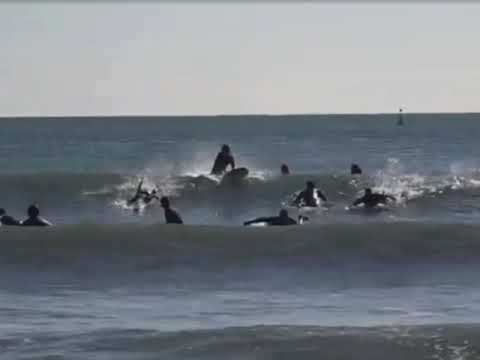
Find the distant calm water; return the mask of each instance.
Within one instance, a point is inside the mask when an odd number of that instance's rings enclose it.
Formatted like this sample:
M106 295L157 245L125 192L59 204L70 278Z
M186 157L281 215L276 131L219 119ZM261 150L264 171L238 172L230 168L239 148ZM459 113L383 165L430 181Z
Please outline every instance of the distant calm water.
M405 115L405 126L397 126L395 115L189 117L171 118L0 119L0 204L12 215L22 219L29 203L38 203L44 216L57 225L49 229L0 228L2 275L0 279L0 359L383 359L478 359L480 346L480 241L480 146L480 115L469 114ZM288 205L293 193L302 188L307 180L314 180L327 195L331 208L308 213L308 225L286 228L246 228L240 225L249 218L275 214L285 206L295 218L299 211ZM165 226L161 209L156 203L136 213L125 204L144 175L146 188L158 187L160 194L169 195L188 226ZM246 166L251 176L239 187L222 186L217 179L207 176L221 144L230 144L238 166ZM394 195L398 200L389 210L375 214L345 210L366 186ZM364 169L363 176L351 177L348 170L354 161ZM292 174L286 178L279 175L281 163L288 163Z

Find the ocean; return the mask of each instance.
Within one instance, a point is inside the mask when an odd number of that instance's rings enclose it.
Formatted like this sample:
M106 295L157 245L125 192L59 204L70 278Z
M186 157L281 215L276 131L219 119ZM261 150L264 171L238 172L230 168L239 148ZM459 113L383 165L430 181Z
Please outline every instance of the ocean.
M397 114L331 115L38 118L5 118L0 120L0 206L17 219L25 219L27 207L34 202L54 226L49 228L0 227L0 359L302 359L422 359L461 360L480 359L480 145L480 114L405 114L403 126L397 126ZM309 219L304 225L287 227L245 227L242 222L256 217L275 215L285 207L293 218L305 213L289 205L293 195L311 179L328 197L329 207L306 213ZM157 201L136 211L127 205L142 177L147 189L157 188L159 195L167 195L186 225L164 225L163 212ZM214 159L222 144L230 144L237 166L248 167L249 177L242 184L225 184L209 174ZM348 209L366 187L395 196L398 200L381 213ZM363 175L350 175L350 165L357 162L363 170ZM282 177L279 166L287 163L292 174Z

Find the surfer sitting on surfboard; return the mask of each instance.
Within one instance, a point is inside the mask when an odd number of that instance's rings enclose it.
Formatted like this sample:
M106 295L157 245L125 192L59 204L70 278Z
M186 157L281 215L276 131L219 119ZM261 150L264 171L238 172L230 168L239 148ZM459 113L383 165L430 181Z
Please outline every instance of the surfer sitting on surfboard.
M390 195L377 193L373 193L371 188L366 188L364 191L364 196L354 201L353 206L357 206L364 203L364 207L370 209L377 207L380 204L387 204L389 200L394 201L396 201L396 198Z
M323 192L315 187L315 183L312 181L307 181L306 185L306 189L301 192L300 193L293 202L296 206L301 207L317 207L319 204L319 199L323 200L326 203L327 199Z
M229 164L233 170L234 168L235 170L235 163L234 158L231 153L231 149L230 149L229 145L224 144L221 149L221 150L217 155L212 168L211 173L213 175L222 175L226 170L228 166Z
M262 217L258 218L248 221L244 222L245 226L258 223L266 223L267 225L274 226L281 226L296 225L297 221L289 217L287 210L283 209L279 212L279 215L274 217Z
M164 209L164 214L166 223L169 224L183 224L183 220L180 216L175 210L171 209L170 204L169 198L164 196L160 199L161 205Z

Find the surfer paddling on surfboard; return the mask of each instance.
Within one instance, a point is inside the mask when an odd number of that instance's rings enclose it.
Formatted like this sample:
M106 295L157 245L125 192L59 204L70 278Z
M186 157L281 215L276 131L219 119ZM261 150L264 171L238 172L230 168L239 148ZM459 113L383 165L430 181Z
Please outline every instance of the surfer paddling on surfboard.
M377 193L373 193L369 187L364 190L364 196L354 201L353 206L357 206L363 204L366 209L371 209L375 208L379 205L385 205L390 201L396 201L396 198L390 195Z
M269 217L261 217L248 221L244 222L244 226L252 225L253 224L264 223L270 226L283 226L296 225L297 221L289 217L287 210L283 209L279 212L279 216Z
M312 181L307 181L306 185L306 189L300 192L293 202L297 207L315 207L319 206L320 199L326 202L327 198L323 192L315 187L315 183Z

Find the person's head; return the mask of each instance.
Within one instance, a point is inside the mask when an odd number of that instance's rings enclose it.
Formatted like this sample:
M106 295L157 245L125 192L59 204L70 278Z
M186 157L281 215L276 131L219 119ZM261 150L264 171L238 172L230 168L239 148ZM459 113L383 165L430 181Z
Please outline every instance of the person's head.
M282 164L281 167L281 173L284 175L288 175L290 173L289 168L286 164Z
M306 183L307 189L314 189L315 187L315 183L312 181L307 181Z
M230 154L231 150L229 146L230 145L225 144L223 146L222 144L221 152L224 154Z
M282 209L281 211L280 209L279 216L279 217L283 219L288 218L288 211L284 209Z
M371 188L367 188L364 190L364 194L367 196L371 195L372 194L372 190Z
M27 212L28 216L32 218L37 217L40 213L39 208L35 205L30 205L27 210Z
M2 216L6 214L6 213L5 209L1 208L0 209L0 216Z
M170 203L169 198L164 196L160 200L161 206L166 209L168 209L170 207Z
M351 163L351 174L361 174L362 172L362 171L358 164L353 163L352 165Z

